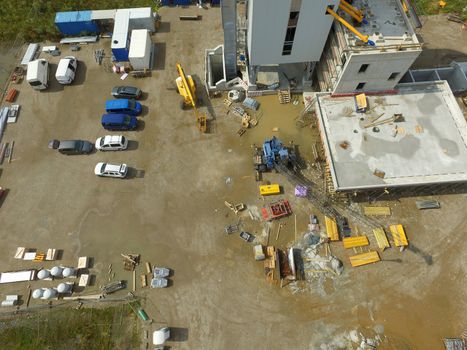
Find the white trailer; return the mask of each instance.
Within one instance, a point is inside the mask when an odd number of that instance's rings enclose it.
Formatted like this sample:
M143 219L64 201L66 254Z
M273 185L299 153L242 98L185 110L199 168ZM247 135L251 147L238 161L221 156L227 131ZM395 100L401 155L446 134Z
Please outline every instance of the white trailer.
M29 62L28 64L26 80L34 89L38 90L42 90L47 89L48 85L49 65L48 61L44 59L39 59Z
M151 64L152 52L152 43L150 35L148 30L144 29L138 30L133 30L131 36L130 46L129 53L129 59L130 63L134 70L149 69Z

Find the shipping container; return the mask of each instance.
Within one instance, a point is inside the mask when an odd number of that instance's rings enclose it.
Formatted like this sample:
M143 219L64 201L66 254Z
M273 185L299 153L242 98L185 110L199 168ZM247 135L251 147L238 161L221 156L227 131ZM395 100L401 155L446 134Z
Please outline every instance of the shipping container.
M152 53L152 43L150 35L148 30L144 29L140 29L138 30L133 30L131 36L130 46L129 53L129 59L130 63L135 70L149 69L151 61Z
M130 13L129 19L130 21L129 25L131 30L138 29L146 29L151 32L155 32L155 20L154 15L150 7L146 7L144 8L135 8L127 9Z
M129 47L129 11L121 11L117 10L115 17L114 31L113 32L111 46L112 52L117 62L118 61L128 61Z
M85 33L99 33L99 28L96 22L91 19L92 11L72 11L70 12L57 12L55 18L55 24L61 33L67 35L79 35Z

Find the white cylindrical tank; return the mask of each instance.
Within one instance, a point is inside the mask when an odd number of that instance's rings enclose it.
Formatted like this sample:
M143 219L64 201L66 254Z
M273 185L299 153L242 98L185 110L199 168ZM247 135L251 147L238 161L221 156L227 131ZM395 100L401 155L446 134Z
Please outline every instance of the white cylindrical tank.
M40 289L35 289L32 294L33 299L38 299L42 297L44 292L43 289L38 288Z
M64 267L63 273L63 277L70 277L75 275L75 269L70 267L66 267L65 269Z
M64 283L60 283L57 288L57 291L60 293L67 293L71 291L71 288L72 286L68 284Z
M52 268L51 271L52 276L59 277L61 277L62 276L63 268L59 266L56 266Z
M51 299L57 296L57 291L55 289L49 288L44 291L43 296L44 299Z
M40 270L37 275L38 279L41 280L45 279L50 277L50 271L45 269L41 270Z

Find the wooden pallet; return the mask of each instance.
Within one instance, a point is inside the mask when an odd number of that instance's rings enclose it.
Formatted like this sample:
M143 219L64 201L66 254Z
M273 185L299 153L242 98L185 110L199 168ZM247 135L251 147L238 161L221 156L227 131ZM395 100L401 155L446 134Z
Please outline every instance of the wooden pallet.
M44 261L46 257L46 254L42 253L37 253L33 261L38 262Z
M278 98L280 103L282 104L286 104L290 103L291 99L290 92L290 90L279 90L278 93Z
M367 237L368 236L362 235L364 236L349 237L343 238L343 242L344 248L348 249L351 248L365 246L369 245L369 241Z
M365 265L377 262L381 260L378 253L375 251L369 251L369 252L356 255L350 257L350 262L352 266L352 267L356 267Z
M408 241L403 227L400 223L396 225L391 225L389 226L392 237L394 241L394 245L397 247L404 246L408 246Z
M378 246L383 252L385 249L390 247L388 240L384 231L382 228L376 228L378 229L373 229L373 233L377 242Z
M337 241L339 240L339 236L338 231L337 224L335 220L335 219L325 216L325 221L326 231L328 238L332 241Z
M17 90L13 88L9 90L5 98L5 101L8 102L14 102L18 93L18 90Z

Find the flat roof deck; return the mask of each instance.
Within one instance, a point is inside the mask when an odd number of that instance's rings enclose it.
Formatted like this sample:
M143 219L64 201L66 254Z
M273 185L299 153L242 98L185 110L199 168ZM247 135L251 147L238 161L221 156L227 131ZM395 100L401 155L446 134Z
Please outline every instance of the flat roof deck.
M407 44L411 45L418 44L418 40L411 25L406 16L401 9L400 5L393 0L354 0L352 5L357 8L364 10L368 24L362 24L356 28L364 35L369 35L372 40L376 41L376 47L395 45ZM356 41L355 37L348 29L343 30L347 33L347 39L350 45L355 45ZM373 37L373 35L379 33L383 37ZM350 20L350 16L346 15L344 16Z
M328 94L319 94L317 100L317 111L321 136L336 190L365 190L379 188L463 182L467 182L467 124L459 107L446 82L442 81L429 83L400 84L398 95L368 96L368 110L366 114L355 113L354 97L332 97ZM395 115L402 114L403 121L376 125L377 129L365 126L377 117L380 122ZM374 174L378 171L380 176Z

